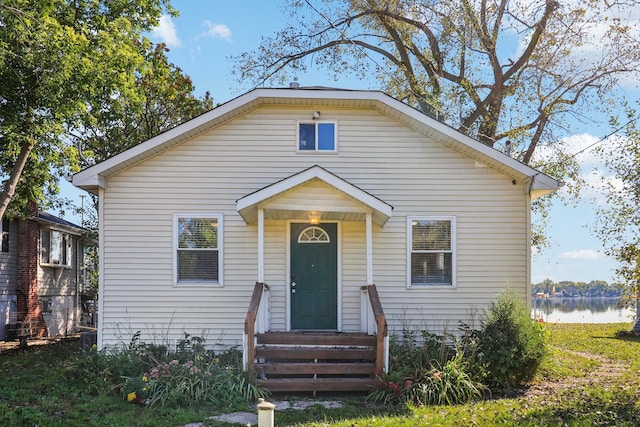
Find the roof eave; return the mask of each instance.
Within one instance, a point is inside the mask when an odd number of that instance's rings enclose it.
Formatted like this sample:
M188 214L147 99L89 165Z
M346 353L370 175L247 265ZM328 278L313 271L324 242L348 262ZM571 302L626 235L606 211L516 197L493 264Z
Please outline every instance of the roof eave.
M124 169L160 152L164 151L185 140L208 129L264 104L275 104L288 102L293 99L306 100L328 104L339 101L352 101L353 106L369 106L399 120L407 125L431 135L452 148L480 161L501 172L514 177L542 180L549 181L544 187L552 192L560 186L559 182L546 175L542 178L540 172L462 133L439 121L428 116L414 108L378 91L343 90L322 88L308 89L299 89L255 89L189 121L98 164L75 174L72 180L73 184L90 192L95 192L106 185L105 177Z

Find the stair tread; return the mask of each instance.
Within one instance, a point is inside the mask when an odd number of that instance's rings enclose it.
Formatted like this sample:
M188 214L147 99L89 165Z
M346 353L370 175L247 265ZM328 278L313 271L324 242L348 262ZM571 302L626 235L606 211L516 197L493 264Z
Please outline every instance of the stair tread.
M363 346L376 346L376 336L369 335L362 333L309 332L266 332L268 333L258 334L256 336L258 344L284 344L307 345L340 345Z
M256 357L263 357L268 360L275 359L295 360L302 359L343 359L372 360L376 358L376 353L375 349L368 348L336 347L299 347L285 346L273 347L257 346L255 350Z
M282 363L268 362L266 363L259 363L254 365L256 371L269 375L287 375L310 374L355 375L372 375L377 365L373 362L334 363Z
M273 379L258 380L256 385L274 391L363 391L371 389L376 383L376 379L366 378L271 378Z
M349 333L306 331L295 331L291 332L268 332L256 335L255 358L254 370L264 379L258 379L256 384L273 392L336 391L369 391L375 384L377 336L363 333Z

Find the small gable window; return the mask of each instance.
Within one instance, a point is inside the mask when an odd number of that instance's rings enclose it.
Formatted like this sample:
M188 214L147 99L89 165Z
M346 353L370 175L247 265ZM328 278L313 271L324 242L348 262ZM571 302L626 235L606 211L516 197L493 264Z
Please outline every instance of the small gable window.
M222 219L220 215L175 215L175 267L177 284L221 284L221 233Z
M298 123L298 151L307 152L327 152L336 151L336 124L332 122L313 122L309 123Z
M43 229L42 228L41 233L40 254L41 264L46 265L55 266L72 267L72 259L73 247L71 235L57 230Z
M408 286L453 286L455 273L455 217L415 217L408 219L408 246L410 257L408 264L408 271L410 279Z

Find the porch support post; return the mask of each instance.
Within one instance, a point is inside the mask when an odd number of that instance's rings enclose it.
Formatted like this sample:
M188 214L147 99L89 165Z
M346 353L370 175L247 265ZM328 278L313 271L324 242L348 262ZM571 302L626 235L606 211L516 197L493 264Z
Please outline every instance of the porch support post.
M372 213L368 212L366 215L366 254L367 284L368 286L373 285L373 254L372 231Z
M258 208L258 283L264 283L264 211L262 208Z

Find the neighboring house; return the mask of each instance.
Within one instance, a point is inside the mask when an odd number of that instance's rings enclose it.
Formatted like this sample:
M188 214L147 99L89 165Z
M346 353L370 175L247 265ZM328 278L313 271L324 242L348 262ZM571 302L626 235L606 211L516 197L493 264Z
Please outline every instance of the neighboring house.
M524 300L530 295L530 201L557 189L560 183L380 92L339 90L322 88L256 89L207 113L73 176L73 184L100 196L99 230L101 251L98 344L100 348L128 341L139 330L143 340L172 343L188 333L227 345L243 345L248 368L269 358L262 345L280 339L280 345L324 344L321 332L338 331L346 346L366 347L359 333L377 334L376 372L386 368L386 324L391 332L409 328L437 333L455 332L459 321L472 323L476 312L489 304L507 287ZM333 357L316 350L315 355L298 356L324 360ZM270 368L262 365L256 370L265 374Z
M0 253L0 339L14 339L18 338L64 336L77 332L82 316L82 303L85 256L86 248L96 243L86 237L86 230L79 226L47 213L33 212L33 219L4 218L0 227L2 238L2 247Z

